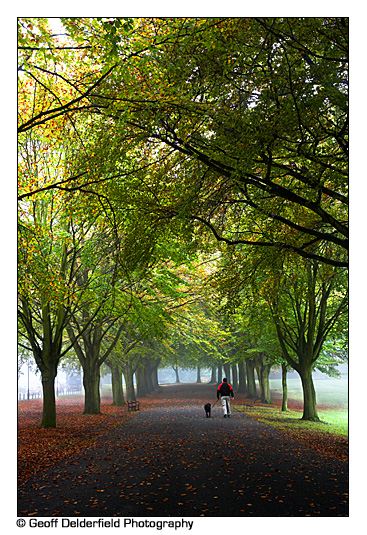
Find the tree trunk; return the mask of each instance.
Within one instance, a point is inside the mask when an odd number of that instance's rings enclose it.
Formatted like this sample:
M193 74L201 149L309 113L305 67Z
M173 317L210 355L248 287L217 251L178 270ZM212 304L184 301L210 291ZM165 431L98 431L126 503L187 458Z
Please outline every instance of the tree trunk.
M217 383L220 384L222 382L223 374L222 368L222 364L220 363L218 366L218 379Z
M210 384L216 384L217 382L216 372L216 368L217 367L213 366L211 368L211 377Z
M319 421L317 409L316 398L316 393L314 387L312 376L312 369L311 364L309 367L298 370L301 377L303 391L304 405L303 410L303 414L302 419L312 421Z
M238 364L238 372L239 380L238 385L237 392L246 394L247 392L246 377L246 368L245 363L242 359Z
M48 371L44 371L42 374L43 403L43 412L42 416L41 427L46 428L56 428L56 411L55 392L54 381L55 383L56 372Z
M260 357L256 355L254 359L255 365L256 374L258 379L258 382L260 390L260 399L261 397L261 362L261 358L258 358Z
M86 360L85 366L83 368L83 383L85 394L84 410L83 414L100 414L100 391L99 387L100 379L100 368L98 362L89 360Z
M227 363L223 365L225 376L227 378L227 382L230 383L231 381L230 366L231 365Z
M161 359L159 358L160 359L156 359L156 361L154 363L151 375L153 390L160 390L159 382L158 377L158 370Z
M126 400L131 401L135 401L136 399L134 385L134 374L131 363L127 363L123 371L125 379L126 389Z
M201 370L200 366L197 366L197 378L196 383L201 383Z
M177 366L172 368L174 369L176 376L176 383L180 383L178 368Z
M261 366L261 399L262 403L271 404L270 386L269 377L272 365L273 364L266 364Z
M65 312L60 311L52 321L49 303L42 305L42 327L40 331L42 343L38 345L35 340L37 339L32 322L32 316L29 310L28 304L25 299L21 299L23 308L22 315L22 321L27 331L28 337L37 366L41 373L43 396L43 411L41 423L41 427L46 428L56 428L56 409L55 382L56 375L61 352L65 316Z
M237 368L237 364L234 364L232 367L232 385L233 389L237 390L238 384L238 377Z
M143 368L144 379L146 386L146 392L147 394L153 391L154 389L153 382L153 378L152 374L153 374L154 365L152 362L148 362Z
M246 359L246 366L247 378L248 390L247 394L249 398L257 398L257 394L256 387L254 371L255 369L255 363L253 359Z
M287 389L287 367L285 363L282 363L281 368L282 366L282 395L283 393L282 402L282 411L287 411L287 400L288 396Z
M136 371L137 389L137 396L138 398L142 397L146 397L148 390L146 371L146 370L143 366L139 366Z
M113 402L112 405L116 406L120 406L125 405L124 394L123 396L122 378L122 374L121 365L115 362L111 362L110 369L111 369L112 387Z
M101 336L102 329L100 324L90 325L82 336L84 344L84 351L76 339L72 325L68 324L67 330L70 339L73 344L76 353L83 370L83 384L85 393L84 404L84 410L83 414L100 414L100 370L101 362L100 360Z
M260 391L260 398L262 403L271 404L269 376L272 365L265 362L266 358L264 353L260 352L255 358L255 364L259 383Z

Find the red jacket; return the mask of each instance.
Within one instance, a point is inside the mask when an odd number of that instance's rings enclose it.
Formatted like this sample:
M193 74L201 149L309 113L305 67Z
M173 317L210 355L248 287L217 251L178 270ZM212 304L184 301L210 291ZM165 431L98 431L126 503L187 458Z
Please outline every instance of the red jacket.
M223 396L229 396L234 397L233 389L231 385L230 384L226 382L222 382L218 387L217 392L217 399L219 399L220 395Z

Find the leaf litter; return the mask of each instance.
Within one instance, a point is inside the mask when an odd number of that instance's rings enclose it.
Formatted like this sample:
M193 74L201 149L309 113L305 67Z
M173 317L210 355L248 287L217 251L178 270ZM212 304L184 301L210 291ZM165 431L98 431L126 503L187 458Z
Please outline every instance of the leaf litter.
M244 503L238 514L252 514L253 500L247 499L254 496L265 502L275 501L283 505L286 499L285 490L274 495L271 484L265 486L263 481L270 481L280 470L270 462L263 463L265 468L259 472L259 482L247 477L242 468L257 462L256 451L239 451L244 438L235 431L227 443L225 455L207 442L204 433L195 433L196 447L202 443L202 449L196 457L191 455L190 441L173 435L171 439L176 441L173 457L171 443L163 444L160 438L160 425L169 427L171 423L170 412L173 408L180 409L182 420L189 418L185 410L196 406L202 406L207 399L208 388L201 392L195 388L190 392L171 391L166 400L164 388L162 394L152 394L141 400L142 411L160 409L160 424L152 425L149 434L149 446L146 456L134 455L144 435L144 431L128 436L121 445L126 453L124 463L116 465L108 454L102 458L102 465L98 469L91 457L86 473L73 477L66 474L58 474L53 481L56 487L63 481L70 478L71 488L81 489L83 478L91 474L96 478L95 495L89 498L87 506L98 511L94 514L109 511L110 490L99 485L98 478L101 473L109 474L111 484L120 488L119 495L122 500L145 507L151 515L154 510L154 503L159 503L161 507L169 507L173 498L184 515L188 506L200 516L219 514L221 490L215 485L210 504L206 500L197 504L198 490L202 493L207 484L213 489L213 478L209 476L199 489L194 476L179 488L175 488L174 481L182 478L186 471L191 474L207 468L208 463L220 462L219 476L222 470L230 479L230 474L241 472L242 488L235 487L230 491ZM19 481L21 485L31 477L56 465L63 459L71 460L101 437L138 413L128 413L126 407L113 407L110 399L102 399L101 415L83 415L83 402L79 399L57 400L57 429L39 429L41 407L40 399L19 403ZM133 468L138 462L140 471L149 468L151 475L142 479L138 485L141 490L137 491L136 475ZM77 506L79 502L64 497L63 507L70 513L72 506ZM286 492L294 492L292 476L295 467L290 467ZM262 432L258 435L259 448L268 448L266 433ZM304 473L304 483L310 482L307 466L300 464L299 473ZM19 512L26 515L37 514L39 509L30 507ZM129 474L130 481L121 482L121 470ZM159 451L160 467L154 466L155 451ZM241 404L244 400L244 396L237 395L234 403ZM73 515L81 514L77 508L73 508ZM307 497L309 507L314 508L313 502ZM287 451L285 447L283 459L287 462ZM36 491L43 491L44 486L40 485ZM61 513L57 510L48 514L52 515ZM175 475L178 463L180 474ZM47 493L42 498L49 500ZM348 498L345 492L344 504ZM313 509L315 515L320 513Z

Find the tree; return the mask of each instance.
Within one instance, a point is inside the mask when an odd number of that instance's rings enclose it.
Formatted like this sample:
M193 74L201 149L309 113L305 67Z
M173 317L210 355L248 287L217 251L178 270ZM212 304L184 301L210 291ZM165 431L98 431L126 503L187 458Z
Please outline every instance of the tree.
M104 318L98 317L92 321L91 316L84 313L82 321L77 322L73 319L73 323L79 327L77 332L70 322L67 328L68 334L83 369L83 384L85 393L84 410L84 414L100 414L100 394L99 390L100 376L100 367L105 362L117 341L121 331L118 331L113 341L105 352L101 354L101 343L106 334L116 320L115 318L108 321ZM77 336L81 335L82 343L77 341Z
M70 280L71 263L70 258L72 251L70 247L71 239L67 222L60 216L58 204L54 198L38 198L24 210L22 220L19 226L18 255L18 287L19 303L18 307L20 346L32 352L38 368L41 372L43 393L43 404L42 427L56 427L56 412L54 384L60 359L71 347L63 347L65 329L70 319L70 314L75 302L75 295Z
M254 370L255 372L255 363L254 359L250 358L246 358L246 364L247 386L247 394L249 398L258 398L257 393L255 379Z
M338 321L340 329L342 317L347 311L348 299L345 287L347 283L344 273L339 273L334 270L322 267L318 262L306 260L303 264L301 269L290 269L277 287L276 300L273 296L269 300L270 309L273 315L283 355L289 365L299 373L302 383L304 400L303 419L317 421L318 417L315 391L312 378L312 371L321 354L324 343L331 334L338 331Z
M89 192L85 192L84 200L89 208L87 215L79 215L85 212L85 206L77 195L73 197L64 190L48 188L48 183L74 172L78 150L84 150L83 141L74 121L67 117L52 116L48 124L50 130L43 129L41 123L22 130L19 136L19 240L19 312L21 331L27 338L41 372L44 392L42 427L56 427L56 414L54 384L59 362L71 347L64 339L64 331L70 324L70 318L76 315L83 292L85 301L91 298L86 295L90 288L88 284L77 284L81 280L80 265L80 243L96 222L96 213L101 210L100 202L90 202ZM20 120L29 115L42 117L50 105L49 98L53 91L46 90L42 75L44 65L38 68L41 78L20 76L19 105ZM47 76L60 82L58 88L62 93L65 83L59 75L48 72ZM41 20L38 28L40 32L39 37L46 35L45 21ZM86 333L81 329L73 343ZM48 55L43 61L51 61ZM34 189L38 194L30 193Z
M265 351L273 362L286 361L288 365L299 373L302 383L304 399L303 419L318 420L316 397L312 379L312 371L320 360L321 352L326 341L331 337L342 338L346 329L346 325L344 317L348 306L348 282L344 270L313 260L305 259L288 252L281 255L275 255L265 249L237 249L228 250L226 255L222 255L221 263L213 279L224 299L224 308L228 314L234 314L237 310L242 311L242 320L248 319L244 326L248 337L247 351L250 355ZM247 360L248 370L248 386L254 396L253 371L253 363ZM269 326L269 315L273 319L278 342L274 341L275 336L274 329Z
M98 414L100 410L100 396L99 392L100 368L107 358L118 341L123 325L121 323L107 349L102 352L102 342L106 335L131 306L129 294L131 290L131 283L124 281L122 274L123 270L119 263L120 247L120 241L115 232L115 228L111 229L106 223L106 219L98 215L89 222L84 216L79 220L73 220L72 225L74 243L77 250L73 263L72 280L75 287L79 289L80 297L78 305L72 313L67 328L67 333L83 369L83 382L85 393L84 414Z

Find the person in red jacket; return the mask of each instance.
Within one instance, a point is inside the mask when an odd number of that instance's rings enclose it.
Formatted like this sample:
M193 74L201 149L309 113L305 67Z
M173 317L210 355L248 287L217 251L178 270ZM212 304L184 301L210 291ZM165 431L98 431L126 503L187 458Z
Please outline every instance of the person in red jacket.
M223 410L224 412L224 418L229 417L230 417L231 413L230 400L231 397L234 398L234 392L232 386L228 383L226 378L223 378L223 382L218 386L217 393L217 399L221 398Z

